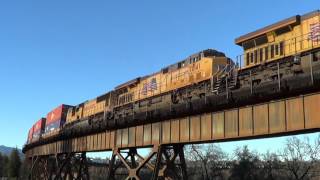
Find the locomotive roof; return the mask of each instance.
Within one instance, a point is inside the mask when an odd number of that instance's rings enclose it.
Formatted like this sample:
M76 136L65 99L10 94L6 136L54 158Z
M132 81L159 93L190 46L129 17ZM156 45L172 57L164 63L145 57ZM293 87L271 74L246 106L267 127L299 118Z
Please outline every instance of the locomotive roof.
M316 15L319 15L320 11L318 10L317 10L305 14L301 16L299 15L293 16L289 18L285 19L270 25L257 30L241 36L235 39L235 43L238 45L242 46L242 43L249 40L253 39L259 36L263 35L267 33L283 27L291 25L295 25L300 24L300 21L304 19L306 19L312 17Z
M115 87L116 90L119 89L135 84L141 82L139 81L147 78L153 75L163 71L165 69L170 69L175 68L177 67L179 63L186 63L186 64L191 61L191 60L195 58L206 57L214 56L219 57L225 57L225 54L222 52L218 51L214 49L207 49L191 55L187 58L174 64L168 66L162 69L162 70L152 74L141 77L136 78L119 85Z

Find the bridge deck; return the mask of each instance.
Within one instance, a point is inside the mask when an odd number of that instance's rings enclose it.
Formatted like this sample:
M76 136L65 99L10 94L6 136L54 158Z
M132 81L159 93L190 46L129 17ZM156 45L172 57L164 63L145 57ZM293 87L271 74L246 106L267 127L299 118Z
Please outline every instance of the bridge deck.
M26 155L30 157L37 155L49 155L58 153L75 152L107 151L119 148L140 147L149 147L162 144L184 143L182 144L224 141L276 136L299 133L317 131L320 126L320 92L286 99L248 106L217 112L204 114L177 119L173 119L156 123L152 123L133 127L115 130L57 142L39 146L27 151Z

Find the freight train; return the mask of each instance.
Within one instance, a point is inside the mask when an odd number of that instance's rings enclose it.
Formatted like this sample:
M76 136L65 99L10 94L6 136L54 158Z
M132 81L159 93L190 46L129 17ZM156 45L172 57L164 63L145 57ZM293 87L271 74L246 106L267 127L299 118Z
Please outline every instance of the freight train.
M116 87L111 91L88 101L79 104L75 106L63 105L48 113L47 118L40 119L29 131L27 143L27 147L52 140L79 136L109 129L114 129L142 124L204 112L209 112L232 107L269 100L279 97L289 96L295 93L318 90L320 86L320 11L316 11L303 15L297 15L242 36L236 39L235 43L243 48L245 54L238 56L235 63L223 53L212 49L204 50L174 64L164 68L153 74L131 80Z

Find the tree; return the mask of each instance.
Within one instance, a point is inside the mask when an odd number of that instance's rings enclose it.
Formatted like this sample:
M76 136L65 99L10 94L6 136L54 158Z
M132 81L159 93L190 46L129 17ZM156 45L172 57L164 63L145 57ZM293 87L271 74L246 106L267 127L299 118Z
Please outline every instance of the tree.
M227 156L222 150L220 147L213 144L208 144L210 145L190 145L190 147L188 150L188 155L189 159L193 164L191 165L195 166L195 173L196 171L199 176L199 170L201 171L201 175L200 173L201 178L200 179L208 180L215 179L223 179L224 175L223 172L225 169Z
M280 160L279 155L275 153L270 153L268 150L266 153L262 155L262 169L263 173L260 175L264 175L263 179L261 176L261 179L272 180L283 180L288 179L288 178L284 170L283 169L284 163Z
M229 179L236 180L249 180L262 179L258 177L262 175L260 174L259 173L259 164L260 162L259 157L257 154L250 151L247 146L242 147L244 148L237 148L235 151L236 160L233 164L231 170L231 175Z
M9 177L19 177L20 168L21 166L21 162L18 149L17 148L13 150L12 151L10 155L9 164L9 169L7 170L9 170L8 174L9 172Z
M4 177L4 166L5 166L3 157L1 153L0 154L0 177Z
M4 155L2 156L3 160L3 165L4 163L3 170L3 177L8 177L8 172L9 166L8 168L9 160L8 156Z
M300 180L309 179L312 177L318 176L318 175L317 171L320 169L316 169L317 166L319 162L320 152L320 136L318 136L314 142L310 144L310 141L308 137L306 137L302 140L296 137L291 137L286 140L286 144L281 156L285 164L286 169L289 173L290 179Z

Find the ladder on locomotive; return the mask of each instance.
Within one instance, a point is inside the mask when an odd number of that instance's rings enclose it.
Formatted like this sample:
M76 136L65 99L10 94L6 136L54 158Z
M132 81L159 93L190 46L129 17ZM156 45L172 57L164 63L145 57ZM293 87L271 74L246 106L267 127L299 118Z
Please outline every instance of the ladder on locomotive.
M218 94L221 92L231 90L235 88L236 88L237 84L238 74L238 66L234 64L226 64L221 70L218 66L218 71L213 75L211 80L212 92Z

